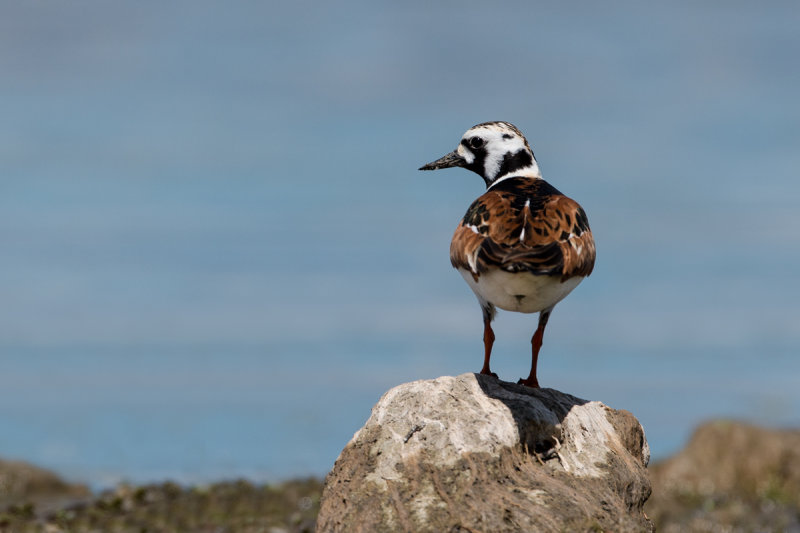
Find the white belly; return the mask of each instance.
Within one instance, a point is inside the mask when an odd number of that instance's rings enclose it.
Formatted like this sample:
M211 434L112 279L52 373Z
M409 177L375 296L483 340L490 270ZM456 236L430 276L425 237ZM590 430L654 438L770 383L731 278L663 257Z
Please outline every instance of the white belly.
M501 309L525 313L534 313L553 306L564 298L582 281L583 277L573 277L562 282L560 276L537 276L527 272L510 273L499 269L493 269L480 275L477 282L468 270L458 269L461 274L477 296Z

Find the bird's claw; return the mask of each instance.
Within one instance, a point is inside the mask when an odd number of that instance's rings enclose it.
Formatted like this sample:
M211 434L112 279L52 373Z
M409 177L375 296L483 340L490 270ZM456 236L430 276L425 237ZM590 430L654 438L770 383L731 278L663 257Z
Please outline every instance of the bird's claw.
M532 388L540 388L538 381L538 379L534 378L535 379L527 378L525 379L521 379L516 383Z

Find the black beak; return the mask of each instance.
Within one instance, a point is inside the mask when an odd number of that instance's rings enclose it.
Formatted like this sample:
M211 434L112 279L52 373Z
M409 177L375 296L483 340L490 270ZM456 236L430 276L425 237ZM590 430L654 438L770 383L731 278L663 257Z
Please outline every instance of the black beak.
M456 151L454 151L437 160L420 167L419 170L433 170L454 167L461 167L465 166L466 162Z

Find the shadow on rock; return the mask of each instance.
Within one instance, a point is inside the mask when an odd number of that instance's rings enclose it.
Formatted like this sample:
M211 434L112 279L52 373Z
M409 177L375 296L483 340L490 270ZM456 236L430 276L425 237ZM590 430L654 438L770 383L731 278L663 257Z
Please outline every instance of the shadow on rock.
M551 458L556 447L560 445L561 431L560 426L565 417L569 414L573 407L587 404L587 401L553 389L536 389L500 380L491 376L474 374L475 378L481 389L488 397L499 401L506 405L517 426L521 446L529 453L536 453L539 457Z

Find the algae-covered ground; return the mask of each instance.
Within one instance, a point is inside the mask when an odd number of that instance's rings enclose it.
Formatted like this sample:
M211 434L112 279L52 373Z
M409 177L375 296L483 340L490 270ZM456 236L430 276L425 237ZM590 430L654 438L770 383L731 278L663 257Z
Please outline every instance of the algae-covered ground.
M275 485L257 485L244 481L223 482L206 486L188 487L167 483L136 487L124 485L95 496L83 486L66 483L53 474L29 464L0 461L0 533L118 532L153 533L181 532L216 533L296 533L313 531L323 483L316 479L297 480ZM772 430L729 421L717 421L704 425L698 429L685 449L671 458L649 467L653 492L644 509L661 533L703 532L800 532L800 432L792 430Z
M85 501L73 502L58 509L44 510L38 508L34 498L29 501L5 506L4 512L0 510L0 531L4 533L115 532L155 533L190 532L227 533L300 533L313 531L322 487L318 480L308 479L287 482L276 486L255 485L245 481L225 482L202 487L184 487L171 483L158 484L138 487L122 486Z

